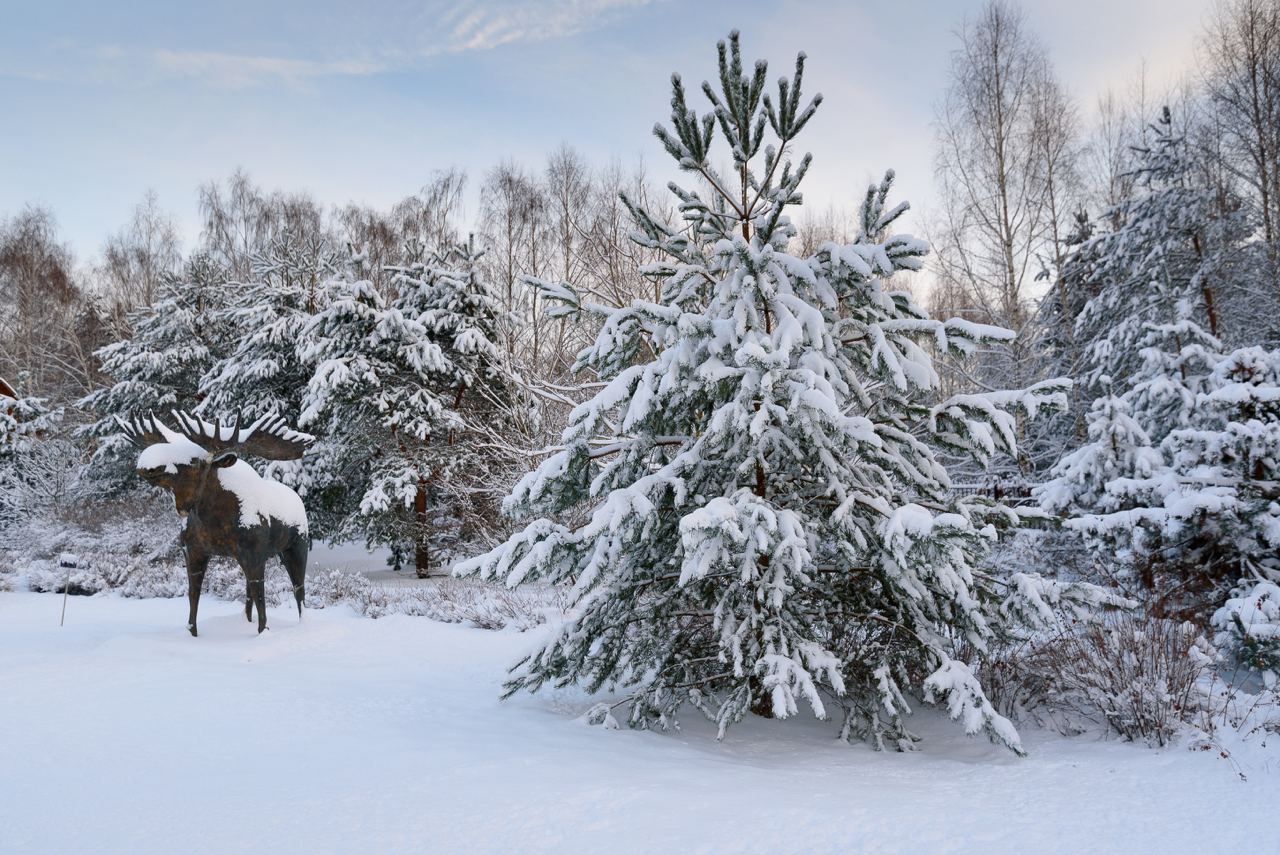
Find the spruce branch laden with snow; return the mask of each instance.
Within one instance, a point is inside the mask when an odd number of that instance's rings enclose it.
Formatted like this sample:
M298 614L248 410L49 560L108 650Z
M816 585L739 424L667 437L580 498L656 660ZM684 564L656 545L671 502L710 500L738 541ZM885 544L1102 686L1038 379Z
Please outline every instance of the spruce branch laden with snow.
M955 498L938 451L961 451L979 460L1015 452L1016 419L1064 405L1068 381L1050 381L1022 391L940 397L932 352L970 354L980 345L1008 341L1012 332L958 320L936 321L890 282L898 273L920 269L926 244L889 230L907 204L889 205L892 172L865 194L855 243L824 242L809 258L790 254L791 220L811 156L793 161L788 153L822 101L800 96L805 57L766 94L764 62L745 70L736 33L719 46L720 79L701 88L712 106L702 116L689 106L681 77L673 77L672 122L654 133L697 187L671 186L685 223L678 231L628 201L637 225L633 240L665 257L643 270L661 286L661 298L615 309L585 303L566 285L549 293L567 313L589 311L605 318L595 342L579 355L576 367L608 382L573 412L560 449L520 482L504 506L509 515L535 519L497 549L459 565L456 572L500 579L510 586L536 579L572 586L565 620L512 672L507 691L571 684L622 691L632 726L673 726L682 707L693 706L724 730L750 711L784 719L806 708L821 719L843 710L845 735L903 748L914 738L904 726L912 694L939 703L971 733L982 731L1019 752L1019 735L986 699L972 662L953 655L960 640L980 656L995 639L1053 619L1056 607L1098 600L1096 589L1050 584L1036 577L994 578L978 566L1000 523L1017 520L1015 511L983 500ZM727 144L733 168L723 173L712 164L715 138ZM586 508L586 522L573 528L558 520Z

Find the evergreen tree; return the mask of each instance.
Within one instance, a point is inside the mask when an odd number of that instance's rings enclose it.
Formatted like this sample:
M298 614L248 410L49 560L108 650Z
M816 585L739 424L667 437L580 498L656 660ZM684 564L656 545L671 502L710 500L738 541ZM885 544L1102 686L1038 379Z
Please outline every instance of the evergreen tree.
M49 476L54 468L62 474L78 465L79 459L68 443L59 442L55 445L41 440L56 428L63 417L60 409L51 409L44 399L29 397L12 397L18 394L0 377L0 531L22 514L47 508L34 508L30 496L34 493L47 493L57 487Z
M339 260L324 237L316 233L304 238L287 229L251 258L251 281L234 286L229 303L212 318L230 344L226 357L213 363L199 381L200 411L215 419L241 413L247 422L268 415L283 416L289 424L297 424L313 367L302 358L298 344L306 324L328 304ZM322 503L326 498L318 488L330 466L320 453L310 453L300 460L265 462L265 474L294 488L303 497L318 532L324 532L323 521L331 515Z
M1119 225L1085 240L1066 262L1070 290L1090 295L1076 320L1074 335L1082 356L1081 381L1089 398L1099 394L1099 378L1104 375L1120 380L1134 375L1139 368L1141 343L1150 325L1192 320L1217 337L1219 322L1215 299L1215 279L1220 276L1232 249L1248 230L1236 203L1200 180L1187 141L1174 129L1171 111L1166 107L1152 128L1152 145L1134 149L1140 163L1133 176L1133 195L1107 213L1107 220Z
M1114 510L1114 496L1107 492L1107 485L1118 479L1148 479L1164 467L1164 459L1141 424L1132 417L1128 400L1112 394L1094 400L1088 419L1089 442L1062 458L1052 472L1053 478L1036 490L1041 506L1049 513ZM1109 378L1103 378L1104 385L1109 385Z
M230 349L225 328L217 319L230 303L233 289L226 270L206 255L198 254L191 258L180 275L165 279L155 304L139 308L130 317L132 336L100 348L95 354L111 383L85 396L77 405L96 412L102 417L82 430L82 434L100 442L88 473L96 484L100 476L108 488L119 489L132 482L127 480L135 456L120 432L115 417L128 419L178 409L195 409L201 403L200 380L214 370Z
M1182 549L1189 564L1197 569L1215 594L1211 602L1220 602L1222 591L1242 581L1280 581L1280 352L1250 346L1225 355L1213 368L1205 391L1199 393L1186 427L1172 431L1164 442L1173 469L1178 475L1179 489L1164 497L1167 538L1189 541Z
M700 116L688 105L681 77L673 76L672 127L654 129L669 154L703 189L672 187L685 222L678 231L633 205L639 244L664 258L643 271L662 286L659 301L637 300L618 310L584 304L571 288L560 286L562 309L602 316L602 329L576 363L607 381L596 395L573 412L560 449L520 482L505 504L508 513L535 519L501 546L458 567L515 585L535 578L572 586L567 619L513 670L507 692L571 683L623 689L633 726L670 726L688 703L725 729L749 711L782 718L806 705L821 718L832 704L845 708L844 733L905 747L909 692L944 702L970 733L982 730L1018 750L1018 734L993 708L956 645L962 638L979 660L993 639L1050 616L1049 601L1077 604L1096 596L1096 590L1053 585L1036 577L994 578L978 564L998 522L1017 518L1013 511L983 500L955 498L939 450L981 457L1014 452L1015 416L1063 403L1066 383L1053 381L1029 390L937 398L939 380L929 350L965 355L1012 332L958 320L934 321L891 278L921 267L925 243L889 230L907 206L886 204L893 174L866 194L854 244L825 243L806 259L788 253L795 230L789 219L811 156L792 162L787 154L821 102L801 99L804 54L774 96L765 93L766 64L745 69L736 32L719 45L719 86L702 85L711 110ZM723 174L713 166L712 143L717 134L726 142L733 170Z
M1188 424L1194 415L1199 395L1208 389L1213 368L1222 358L1222 343L1194 322L1184 318L1169 324L1148 324L1139 350L1140 368L1133 377L1131 388L1127 394L1135 418L1145 427L1152 444L1159 445L1171 431Z
M242 411L247 421L273 413L295 423L311 370L298 355L297 343L304 327L328 302L327 288L339 267L339 260L317 235L304 242L287 231L272 240L266 250L253 256L251 281L237 285L232 301L213 318L234 344L225 359L220 360L201 378L199 386L203 410L213 415Z
M1123 399L1106 398L1095 404L1095 414L1112 414L1091 424L1090 443L1065 458L1039 495L1045 510L1069 515L1068 526L1081 532L1096 555L1147 590L1157 612L1205 618L1231 588L1243 582L1280 581L1280 512L1277 463L1280 459L1280 352L1248 348L1221 355L1218 341L1188 320L1173 324L1149 325L1142 353L1143 367Z
M468 522L491 516L485 497L490 496L495 478L495 454L478 446L482 437L502 433L509 392L500 341L500 325L504 317L498 298L481 273L481 256L472 239L399 273L395 279L401 310L420 321L446 356L447 369L433 379L459 420L431 443L433 477L428 480L426 500L435 510L436 515L457 524L434 527L433 540L438 548L454 548L474 534Z
M439 546L442 528L433 517L447 511L432 500L472 460L457 443L467 426L463 404L471 391L494 381L497 353L493 340L496 310L492 296L476 274L474 249L467 247L399 271L394 280L396 296L389 303L365 280L349 283L303 330L301 355L316 367L303 402L302 424L322 426L318 455L322 460L324 505L335 509L330 538L361 536L370 544L387 545L396 557L412 553L416 572L423 577L430 571L432 546Z

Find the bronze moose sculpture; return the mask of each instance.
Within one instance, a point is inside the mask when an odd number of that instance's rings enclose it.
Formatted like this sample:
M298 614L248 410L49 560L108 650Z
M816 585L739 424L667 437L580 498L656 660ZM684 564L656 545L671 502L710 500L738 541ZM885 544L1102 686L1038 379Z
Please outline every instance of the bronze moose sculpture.
M242 430L240 416L232 427L213 424L183 412L173 412L180 431L173 431L153 416L128 422L116 419L130 441L142 450L136 465L138 474L151 484L172 491L177 511L187 517L181 540L185 551L189 590L189 632L197 637L197 610L207 564L212 556L230 556L239 563L246 577L245 617L252 623L252 609L257 606L259 634L266 629L265 568L270 556L279 556L289 577L301 619L309 543L306 513L299 495L287 486L262 477L235 452L269 460L298 460L313 438L289 429L281 417L263 417Z

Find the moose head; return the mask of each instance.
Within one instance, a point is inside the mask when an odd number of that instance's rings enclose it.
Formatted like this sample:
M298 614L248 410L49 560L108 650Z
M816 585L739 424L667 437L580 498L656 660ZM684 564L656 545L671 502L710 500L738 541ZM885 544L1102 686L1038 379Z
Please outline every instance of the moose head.
M265 589L265 564L272 555L279 556L291 580L301 617L307 556L309 549L307 518L301 499L287 486L262 477L238 456L243 454L269 460L291 460L301 458L313 437L289 429L284 419L274 416L262 417L244 429L241 416L230 426L211 423L187 413L175 411L172 416L180 429L172 430L153 415L128 421L117 419L126 437L142 450L137 462L137 473L150 484L172 491L176 510L187 517L182 539L186 554L190 607L188 628L195 637L197 608L204 575L210 556L233 556L246 573L246 618L252 621L252 608L257 604L259 633L266 628Z

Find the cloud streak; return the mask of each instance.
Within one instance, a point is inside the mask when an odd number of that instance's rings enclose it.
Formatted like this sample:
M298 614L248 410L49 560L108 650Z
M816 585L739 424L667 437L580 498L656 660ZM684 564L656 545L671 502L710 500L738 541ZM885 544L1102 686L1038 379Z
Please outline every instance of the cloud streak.
M197 77L229 88L242 88L273 80L296 83L309 79L328 76L364 76L384 71L388 67L383 63L351 60L320 61L264 56L249 56L211 51L178 51L162 49L151 53L152 64L161 72L172 75Z
M406 68L433 57L487 51L518 43L540 43L571 37L609 24L630 11L666 0L517 0L497 3L468 0L450 3L431 17L435 20L429 28L405 36L389 37L387 43L377 48L365 45L368 58L317 59L245 54L210 49L192 50L161 48L140 54L152 71L166 77L191 77L219 87L236 89L275 84L297 85L323 77L366 76ZM99 50L99 57L110 60L128 60L120 50Z
M445 53L485 50L516 42L537 42L569 37L606 24L620 13L652 4L661 0L555 0L551 2L483 3L462 3L454 7L454 18L461 18L450 32L447 44L436 52Z

